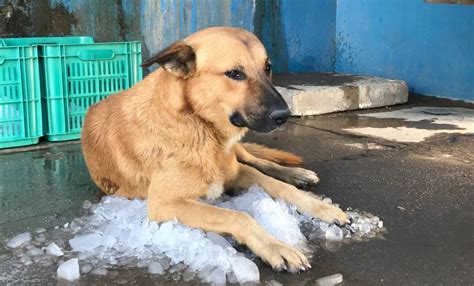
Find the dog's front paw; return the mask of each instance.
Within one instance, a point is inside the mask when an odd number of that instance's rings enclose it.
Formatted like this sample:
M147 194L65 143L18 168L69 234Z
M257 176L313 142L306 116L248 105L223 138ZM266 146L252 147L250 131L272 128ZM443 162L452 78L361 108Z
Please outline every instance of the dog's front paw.
M305 168L294 167L291 172L290 179L292 184L298 187L299 187L303 188L308 186L309 185L315 185L319 182L319 178L316 173L310 170L304 169Z
M311 267L306 256L296 249L290 246L276 240L270 242L266 242L260 252L260 257L269 264L273 269L277 271L281 271L285 270L291 273L295 273L309 269Z
M328 223L332 223L345 224L350 223L349 218L345 212L338 207L328 203L320 201L316 201L310 211L313 216L324 221Z

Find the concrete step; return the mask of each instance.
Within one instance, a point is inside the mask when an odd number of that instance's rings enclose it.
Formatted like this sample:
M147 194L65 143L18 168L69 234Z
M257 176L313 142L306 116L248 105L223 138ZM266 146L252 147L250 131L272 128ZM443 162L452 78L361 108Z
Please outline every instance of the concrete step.
M400 80L391 80L382 78L344 74L332 73L301 73L297 74L278 74L273 76L273 81L279 91L287 102L294 116L316 115L350 110L365 109L406 103L408 99L408 89L406 83Z

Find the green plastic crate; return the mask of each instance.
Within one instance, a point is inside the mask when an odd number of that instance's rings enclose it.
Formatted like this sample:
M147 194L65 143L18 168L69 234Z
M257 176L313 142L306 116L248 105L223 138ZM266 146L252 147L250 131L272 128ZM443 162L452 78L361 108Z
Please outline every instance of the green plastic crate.
M43 134L42 125L42 114L40 96L39 59L38 50L36 46L13 47L8 47L3 39L0 39L0 148L7 148L34 144L38 143L39 139Z
M45 116L44 115L45 136L50 141L58 141L79 139L85 114L90 106L112 94L130 87L142 79L141 58L141 42L120 42L118 43L104 43L69 45L43 45L40 49L44 78L44 90L42 94L42 99Z

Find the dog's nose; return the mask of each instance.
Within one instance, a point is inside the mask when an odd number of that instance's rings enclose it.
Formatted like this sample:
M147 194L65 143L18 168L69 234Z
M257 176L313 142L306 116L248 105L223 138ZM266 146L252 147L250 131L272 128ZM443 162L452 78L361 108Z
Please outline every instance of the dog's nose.
M274 120L277 125L279 126L285 123L290 115L291 113L289 109L282 109L280 110L275 110L270 113L270 118Z

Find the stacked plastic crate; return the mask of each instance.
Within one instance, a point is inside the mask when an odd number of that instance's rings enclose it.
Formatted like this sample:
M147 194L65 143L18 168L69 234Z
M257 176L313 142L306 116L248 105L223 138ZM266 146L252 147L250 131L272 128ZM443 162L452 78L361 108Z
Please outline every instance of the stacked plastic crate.
M26 46L7 47L4 41L0 39L0 148L14 147L18 146L34 144L38 142L39 137L43 135L40 90L38 55L38 48Z
M92 37L47 37L45 38L16 38L0 39L0 148L28 145L37 143L41 136L45 136L47 140L52 141L79 139L85 113L90 106L112 94L130 87L142 79L141 60L141 42L94 43Z

